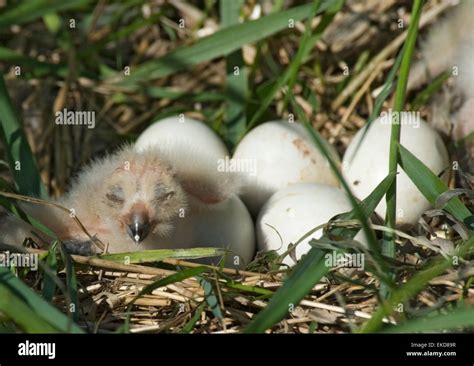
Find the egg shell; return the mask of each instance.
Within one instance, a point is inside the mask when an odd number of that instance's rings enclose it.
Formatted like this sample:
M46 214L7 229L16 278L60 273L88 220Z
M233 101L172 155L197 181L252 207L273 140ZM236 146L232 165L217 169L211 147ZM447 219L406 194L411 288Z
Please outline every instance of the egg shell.
M257 216L260 209L270 196L278 190L292 184L305 182L320 183L337 186L339 181L333 174L326 158L321 154L304 127L296 122L292 123L280 120L263 123L248 133L237 146L233 159L250 159L255 162L255 171L246 171L241 192L242 199L253 216ZM333 148L327 143L328 149L338 164L340 159Z
M163 149L175 150L183 147L188 151L195 151L199 156L204 150L206 155L214 159L222 159L229 155L228 151L225 145L216 133L203 122L184 116L183 117L173 116L155 122L142 132L135 144L136 149L140 151L150 146L155 147L157 146Z
M355 196L361 199L366 198L388 174L390 137L391 129L389 114L387 113L373 121L356 154L356 149L360 142L366 127L358 131L349 145L343 158L342 171ZM438 133L420 118L403 113L401 117L401 144L426 165L434 174L438 175L445 169L449 167L449 160L446 148ZM399 166L397 178L397 215L396 222L400 225L412 225L416 223L421 215L431 207L429 203L403 170ZM376 208L377 214L384 218L386 211L386 202L384 198Z
M301 183L286 187L273 194L263 207L257 220L256 226L258 250L263 251L276 250L280 255L287 250L290 243L294 244L309 231L325 223L336 215L353 210L347 195L337 187L312 183ZM322 234L322 228L304 240L296 247L295 253L298 260L311 249L309 241L314 238L319 239ZM363 233L358 233L354 239L367 246L367 242ZM295 264L291 256L286 256L282 263L290 266Z

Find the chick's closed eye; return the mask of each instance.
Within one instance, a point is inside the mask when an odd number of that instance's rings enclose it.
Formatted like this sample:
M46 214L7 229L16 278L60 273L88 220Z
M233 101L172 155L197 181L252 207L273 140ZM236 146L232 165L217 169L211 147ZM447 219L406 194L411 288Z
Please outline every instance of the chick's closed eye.
M162 183L158 183L155 187L154 192L154 200L156 203L160 203L168 200L176 194L176 191L171 188L166 186Z
M114 185L107 190L106 197L109 201L117 206L121 206L124 204L125 198L124 192L121 186Z

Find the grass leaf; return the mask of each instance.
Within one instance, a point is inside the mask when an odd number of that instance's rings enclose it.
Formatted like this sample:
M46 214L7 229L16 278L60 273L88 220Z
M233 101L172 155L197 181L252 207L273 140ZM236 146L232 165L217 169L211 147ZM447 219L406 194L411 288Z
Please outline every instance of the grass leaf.
M437 199L440 195L449 190L448 186L417 158L403 146L399 145L398 154L399 152L399 162L401 167L420 191L431 204L435 207ZM461 201L457 197L453 197L445 206L444 209L462 222L472 214Z
M16 183L18 192L25 195L40 197L46 197L46 189L42 183L35 160L28 143L17 116L12 106L10 98L3 78L0 74L0 134L6 150L9 165Z
M394 107L394 113L400 113L404 107L406 96L406 90L413 52L415 47L418 30L418 26L424 2L424 0L414 0L411 14L409 27L407 33L407 37L404 44L402 54L403 54L400 67L400 71L396 89ZM392 119L391 124L391 130L389 150L389 173L397 172L398 164L398 145L400 141L401 129L401 123L395 123ZM386 210L385 225L393 229L396 229L396 194L397 180L396 177L386 196ZM382 245L382 253L391 258L395 257L395 236L390 233L384 233L384 239ZM386 297L388 289L382 286L382 295Z
M200 318L202 313L205 309L207 305L207 303L206 302L202 302L196 309L194 314L190 320L185 325L182 329L180 333L185 334L187 334L191 332Z
M226 61L226 68L227 72L226 83L224 92L227 98L225 116L225 121L226 131L225 135L228 143L232 146L236 144L239 138L246 131L246 102L248 93L247 70L243 59L242 50L238 49L227 56ZM240 11L243 1L239 0L230 1L224 0L220 0L221 27L225 28L239 23Z
M35 328L39 332L53 332L80 333L84 332L66 316L39 296L23 282L16 277L6 268L0 267L0 311L7 315L21 326L29 328L29 324L35 324Z
M99 255L98 258L117 262L130 264L158 262L168 258L185 259L195 259L209 257L222 256L227 252L223 249L219 248L192 248L188 249L167 249L149 250L138 252L133 252Z
M68 254L61 242L59 244L59 248L62 259L65 266L66 274L66 282L67 286L68 296L67 296L69 301L68 308L69 313L71 313L74 320L77 321L78 317L79 308L78 295L77 280L72 259L69 253Z
M474 327L474 307L462 307L444 314L431 315L421 318L413 319L399 325L391 327L389 327L382 332L386 333L403 333L426 332L439 332L453 330L458 330L462 328Z
M43 298L50 303L55 293L56 288L56 284L53 278L48 275L44 272L43 288L42 292ZM51 270L55 275L57 272L57 259L56 255L58 243L56 240L49 248L47 257L46 262L47 265Z
M62 0L38 0L34 1L30 1L18 2L19 5L7 7L0 15L0 28L4 28L16 24L23 24L34 20L50 13L60 11L76 9L88 4L92 2L89 0L70 0L66 1Z

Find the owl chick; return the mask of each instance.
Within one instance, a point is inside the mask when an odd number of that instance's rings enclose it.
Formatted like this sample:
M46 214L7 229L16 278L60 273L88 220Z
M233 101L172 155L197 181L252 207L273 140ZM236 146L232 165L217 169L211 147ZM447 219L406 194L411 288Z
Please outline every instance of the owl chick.
M72 216L77 216L89 233L108 246L108 252L125 252L149 249L176 248L198 246L225 246L225 243L206 243L202 234L198 239L203 241L196 244L195 234L199 230L193 223L202 222L202 212L216 211L222 217L222 205L235 198L236 181L232 175L218 172L212 163L205 164L206 159L200 159L198 164L189 156L170 154L152 148L138 151L132 146L126 146L116 152L101 159L95 160L82 171L72 183L70 191L56 203L69 209L69 213L54 207L28 204L21 204L22 209L52 230L67 246L71 252L81 254L94 254L98 249L83 230L72 220ZM25 237L38 237L47 242L48 238L23 224L13 225L11 216L6 220L0 220L0 229L4 232L2 240L8 244L21 244ZM238 248L239 243L227 243L231 247ZM237 240L236 235L225 237ZM189 219L198 216L198 221ZM238 228L239 223L235 223L234 228ZM251 259L247 256L245 263ZM234 223L228 223L230 228Z
M451 9L446 17L429 28L427 35L420 45L421 59L413 65L411 69L408 84L408 89L416 89L431 79L437 76L449 68L458 66L458 70L453 70L453 75L458 71L464 74L467 82L463 82L464 77L460 79L459 87L465 91L470 88L474 93L474 86L468 82L473 78L471 69L460 70L459 63L464 63L468 59L472 62L472 53L474 42L474 22L471 21L474 14L474 2L470 1L461 1L458 5Z
M460 175L464 182L465 178L463 171L472 171L474 167L474 142L471 137L474 132L474 118L472 118L474 111L474 24L472 20L474 16L474 1L462 0L459 4L452 8L445 17L430 27L426 37L422 40L420 49L421 59L412 66L408 83L408 89L416 89L433 79L443 72L448 71L452 76L452 87L445 88L435 96L435 101L429 106L432 112L430 123L433 127L449 136L455 141L459 143L455 148L454 155L460 164Z
M179 210L187 208L187 197L171 167L163 161L152 151L137 153L132 146L126 146L113 154L92 162L78 176L73 182L71 190L55 203L70 209L69 213L54 207L28 204L20 204L22 209L52 230L59 238L67 243L89 243L91 238L72 220L72 216L77 216L90 233L109 245L109 252L133 251L138 244L151 244L157 237L166 236L171 231L172 222ZM94 248L90 242L90 250ZM38 233L41 238L45 236ZM13 236L18 237L19 233Z
M421 59L412 66L408 83L408 89L416 89L448 69L454 77L454 85L457 93L461 95L463 103L457 114L448 119L453 120L453 128L452 135L455 140L460 141L474 131L474 120L471 116L474 109L474 23L472 19L474 15L474 2L464 0L452 9L446 17L429 29L428 34L421 45ZM442 111L450 108L444 105L435 107L439 112L434 114L434 120L440 115L439 107ZM443 122L435 120L431 122L435 126Z

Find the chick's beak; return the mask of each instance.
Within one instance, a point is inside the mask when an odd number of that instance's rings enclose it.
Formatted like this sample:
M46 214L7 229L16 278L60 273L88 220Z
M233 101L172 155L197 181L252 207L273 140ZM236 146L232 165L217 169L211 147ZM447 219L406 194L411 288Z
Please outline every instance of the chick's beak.
M127 224L127 232L130 237L134 240L137 245L144 240L148 235L150 231L150 224L147 217L143 215L135 214L131 216L128 226Z

